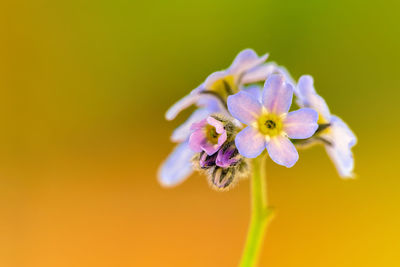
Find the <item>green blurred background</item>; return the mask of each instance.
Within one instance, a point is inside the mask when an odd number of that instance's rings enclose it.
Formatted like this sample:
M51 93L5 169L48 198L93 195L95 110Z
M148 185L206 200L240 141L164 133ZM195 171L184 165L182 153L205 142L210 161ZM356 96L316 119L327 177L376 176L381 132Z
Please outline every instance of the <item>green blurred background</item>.
M230 192L221 193L210 190L204 177L195 175L177 188L162 189L155 180L158 166L174 146L169 141L170 132L191 112L186 112L173 122L164 122L164 113L169 106L203 81L209 73L227 67L239 51L245 48L253 48L259 53L270 52L270 59L287 67L296 79L303 74L313 74L318 92L328 101L333 113L342 117L358 136L359 144L354 148L358 180L341 181L322 147L315 147L301 153L300 161L290 170L268 162L269 203L277 209L277 216L270 226L262 251L261 266L400 266L400 189L398 133L400 129L398 101L400 94L400 34L399 1L208 1L38 1L2 1L0 5L0 266L235 266L239 260L247 229L249 214L249 183L244 180Z

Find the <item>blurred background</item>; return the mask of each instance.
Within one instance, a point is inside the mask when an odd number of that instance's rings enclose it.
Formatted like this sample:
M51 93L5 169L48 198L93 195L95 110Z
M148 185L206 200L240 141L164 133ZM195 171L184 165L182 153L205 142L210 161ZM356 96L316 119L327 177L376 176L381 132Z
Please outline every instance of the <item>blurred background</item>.
M238 263L246 235L250 212L248 179L230 191L223 193L212 191L203 176L194 175L178 187L167 189L161 188L156 179L157 168L174 146L169 140L172 130L190 114L190 110L180 115L176 121L166 122L163 116L168 107L203 81L210 73L227 67L239 51L245 48L253 48L259 53L270 52L270 59L287 67L296 79L303 74L313 74L318 92L327 100L333 113L342 117L358 135L359 143L354 149L358 179L349 181L341 180L322 147L302 151L300 161L290 170L268 162L268 199L278 214L270 225L262 252L260 266L400 266L400 197L399 152L400 36L399 1L247 1L122 1L2 1L0 9L0 266L234 266Z

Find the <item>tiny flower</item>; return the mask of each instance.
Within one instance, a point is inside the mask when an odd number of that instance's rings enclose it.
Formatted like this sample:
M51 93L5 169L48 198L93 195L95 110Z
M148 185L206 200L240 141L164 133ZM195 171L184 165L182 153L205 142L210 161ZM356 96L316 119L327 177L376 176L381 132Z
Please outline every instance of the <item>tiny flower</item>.
M200 86L196 88L188 95L184 97L173 105L166 113L166 120L172 120L183 110L194 104L201 106L201 100L204 98L213 98L218 99L222 109L226 104L226 98L230 95L237 93L241 89L241 85L262 81L277 69L274 63L263 64L268 57L268 53L260 57L251 49L245 49L238 54L229 68L225 70L215 72L208 76L204 82Z
M340 176L343 178L349 178L353 177L354 162L352 148L357 142L357 138L348 126L338 117L331 114L327 104L323 98L316 93L313 83L314 83L312 76L307 75L302 75L299 80L297 89L295 92L298 99L297 103L302 107L307 107L315 109L319 114L319 122L320 127L316 133L310 141L321 141L325 146L327 152L331 159L334 163Z
M177 185L182 182L193 173L193 166L191 160L195 153L189 146L189 139L191 132L190 128L193 123L202 120L215 112L224 112L219 110L214 99L203 99L203 107L196 110L193 113L183 124L176 128L171 137L171 141L178 143L176 147L168 157L162 164L158 172L158 181L164 186L169 187Z
M272 160L278 164L288 167L292 167L298 161L298 154L296 148L289 139L303 139L311 137L318 128L318 113L312 109L308 108L304 108L293 112L288 112L292 102L293 92L293 87L288 83L284 82L284 76L280 75L272 75L265 83L261 101L257 99L249 93L242 91L228 98L228 109L233 116L241 122L248 125L245 129L238 133L235 139L235 143L239 153L248 158L254 158L261 154L265 148L266 148Z
M201 121L197 123L192 124L191 130L194 130L189 139L189 145L191 149L195 152L199 152L204 151L209 155L213 155L223 145L227 139L227 134L223 123L213 117L209 116L208 118Z

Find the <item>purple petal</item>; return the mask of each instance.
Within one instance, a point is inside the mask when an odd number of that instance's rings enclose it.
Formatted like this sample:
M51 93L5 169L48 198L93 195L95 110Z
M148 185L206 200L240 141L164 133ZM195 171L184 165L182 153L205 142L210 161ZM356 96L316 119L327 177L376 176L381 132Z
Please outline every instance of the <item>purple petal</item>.
M275 63L267 63L259 66L257 66L249 70L244 73L242 78L241 79L241 83L244 84L254 83L267 80L268 75L269 76L277 70L277 67Z
M207 119L203 119L203 120L196 122L192 123L191 127L190 125L190 130L194 131L199 130L204 128L207 123Z
M284 131L285 131L289 138L298 139L305 139L311 137L315 132L318 128L318 114L315 110L308 108L304 108L288 113L288 114L283 123L284 127Z
M299 157L297 151L295 147L290 141L288 138L282 136L278 136L278 137L271 138L271 139L266 145L269 155L274 162L280 165L281 165L285 166L289 168L293 166L297 161Z
M207 118L207 123L215 127L216 131L219 134L223 134L221 133L225 132L224 126L222 122L210 116L210 117Z
M182 182L193 172L191 160L195 153L190 149L187 142L183 142L177 146L174 150L168 157L165 162L163 162L158 172L158 180L160 184L167 187L174 186Z
M201 168L205 168L215 166L216 162L217 153L211 156L207 155L206 153L202 153L201 157L200 158L199 163Z
M229 72L232 74L241 74L241 73L265 62L268 57L268 54L262 55L264 56L258 57L258 56L254 50L250 49L245 49L238 54L229 68Z
M245 124L250 124L256 120L261 113L262 107L260 103L253 97L249 94L243 91L242 91L234 95L229 96L227 101L228 109L232 116L239 120L241 122Z
M218 144L212 144L208 142L206 141L208 140L203 141L200 146L201 146L201 149L207 153L210 156L217 152L223 143L223 141L221 145L220 142L220 138L218 141ZM226 139L226 134L225 136L225 141ZM221 141L223 139L222 137Z
M285 82L284 76L280 75L273 75L265 81L263 94L262 98L264 107L270 112L276 114L281 115L279 114L287 113L290 107L292 102L293 92L293 88L290 84Z
M245 157L250 158L254 158L260 155L265 148L265 137L261 134L258 131L258 130L250 126L248 126L240 132L237 135L235 139L235 143L239 153Z
M202 129L198 129L191 134L189 140L189 147L195 152L200 152L204 149L202 149L202 144L205 142L206 138L204 131Z
M217 166L224 168L226 168L230 166L238 161L238 159L234 157L232 157L235 151L235 148L232 148L230 147L225 150L221 149L218 152L218 154L215 162Z

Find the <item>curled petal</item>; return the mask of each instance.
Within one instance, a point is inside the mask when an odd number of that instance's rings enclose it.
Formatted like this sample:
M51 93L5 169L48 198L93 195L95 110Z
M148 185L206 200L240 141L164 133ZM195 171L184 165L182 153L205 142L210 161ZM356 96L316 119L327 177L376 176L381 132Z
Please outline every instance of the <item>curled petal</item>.
M235 144L240 154L248 158L254 158L260 155L265 148L265 137L261 134L258 131L258 130L250 126L248 126L240 132L237 135L235 139Z
M328 154L335 165L339 174L343 178L350 178L354 176L353 172L354 166L354 161L353 154L351 149L357 142L357 138L348 126L341 119L337 117L332 115L331 126L330 132L322 136L326 139L332 144L325 146Z
M258 57L258 56L254 50L250 49L245 49L238 54L229 68L229 72L232 74L241 74L241 73L265 62L268 57L268 54L262 55L264 56Z
M318 128L318 114L315 110L308 108L304 108L288 113L288 114L284 121L284 130L289 138L298 139L305 139L311 137L315 132Z
M203 149L202 144L205 143L206 139L205 132L200 129L195 131L190 135L189 142L189 147L195 152L201 152Z
M269 142L266 145L270 158L277 164L285 166L289 168L293 166L297 161L299 157L298 153L295 147L292 143L288 138L282 136L278 136L278 137L271 138Z
M158 172L158 180L160 184L166 187L174 186L182 182L193 172L191 160L195 153L190 149L187 142L182 142L184 143L179 144L169 156L162 164Z
M234 95L229 96L227 101L228 109L232 116L239 120L241 122L245 124L250 124L256 120L261 113L262 107L260 103L253 96L248 93L244 91L240 91L240 92Z
M284 76L275 74L277 75L272 75L266 80L262 97L264 107L271 113L280 114L287 113L290 107L292 102L293 92L293 88L290 84L285 82Z

